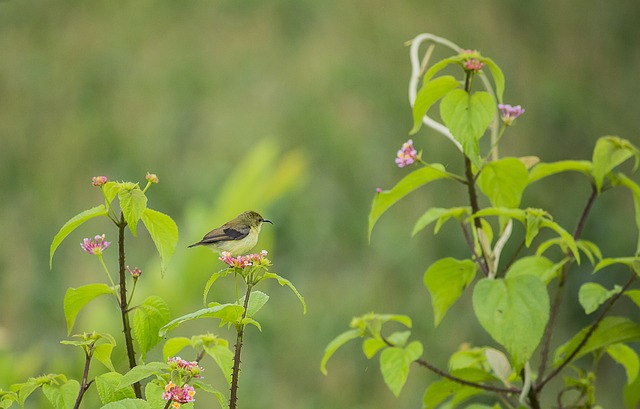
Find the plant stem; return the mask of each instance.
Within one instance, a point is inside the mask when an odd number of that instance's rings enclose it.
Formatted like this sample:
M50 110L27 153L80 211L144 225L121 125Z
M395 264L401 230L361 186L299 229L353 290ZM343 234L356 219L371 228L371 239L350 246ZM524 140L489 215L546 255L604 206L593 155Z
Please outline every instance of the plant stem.
M229 409L236 409L237 401L238 379L239 379L241 350L242 349L245 324L241 322L242 323L236 325L237 335L237 340L235 346L235 350L233 362L232 377L230 392L230 400ZM247 280L247 288L243 307L244 309L241 320L242 322L246 317L250 295L253 284L251 280Z
M558 284L556 291L550 310L550 314L543 334L540 365L538 372L538 379L543 379L548 357L550 350L550 345L553 327L559 312L559 308L562 301L566 276L571 262L566 262L558 277ZM592 186L592 191L578 220L573 236L574 240L578 239L582 233L588 215L597 196L596 186ZM565 257L573 258L572 252L568 249ZM540 383L534 388L538 391L541 389L542 385Z
M90 365L94 349L92 344L88 347L89 351L85 350L85 362L82 380L80 390L77 398L74 405L73 409L78 409L85 393L90 386L93 381L88 382L88 376Z
M126 347L129 364L129 368L132 369L137 366L133 341L129 319L127 299L126 282L125 249L125 230L127 223L124 217L123 213L121 213L119 221L117 225L119 230L119 275L120 281L119 285L120 293L120 308ZM140 399L142 398L142 393L140 383L136 381L133 386L136 397Z

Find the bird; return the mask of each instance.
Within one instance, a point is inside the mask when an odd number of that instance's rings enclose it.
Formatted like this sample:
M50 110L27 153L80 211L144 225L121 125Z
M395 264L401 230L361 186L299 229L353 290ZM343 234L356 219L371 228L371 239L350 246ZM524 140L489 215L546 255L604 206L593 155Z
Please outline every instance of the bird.
M272 221L264 218L258 213L254 211L246 211L219 227L207 233L199 242L189 245L189 248L197 246L205 246L218 253L227 252L237 256L247 254L257 243L263 222L273 224Z

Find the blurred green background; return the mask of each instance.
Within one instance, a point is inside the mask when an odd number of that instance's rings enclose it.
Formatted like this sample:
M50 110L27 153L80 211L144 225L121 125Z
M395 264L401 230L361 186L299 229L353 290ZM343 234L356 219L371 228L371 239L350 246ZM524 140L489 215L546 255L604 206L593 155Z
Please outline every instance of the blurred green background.
M525 106L526 112L503 140L502 155L539 155L546 162L564 159L588 159L598 136L616 134L638 144L638 96L640 92L640 7L636 0L603 1L394 1L282 0L260 1L61 1L4 0L0 4L0 281L0 388L39 374L59 371L77 379L81 376L82 354L58 342L66 337L62 303L66 288L104 280L99 264L77 246L82 239L102 232L115 241L116 230L104 221L93 221L72 234L59 249L50 272L47 253L53 236L69 217L102 201L99 192L90 185L92 175L143 182L147 170L157 174L161 183L149 189L149 206L173 216L180 229L180 242L164 279L160 276L151 240L143 229L137 239L128 238L128 263L144 269L139 296L156 293L168 300L173 317L200 308L203 283L222 265L207 249L185 249L212 228L246 209L256 209L276 223L265 227L259 248L269 249L275 271L291 280L306 298L310 312L305 317L291 292L274 284L261 288L273 297L261 313L262 332L249 328L244 351L239 404L248 408L416 408L432 375L415 366L403 394L397 400L384 386L376 360L366 361L358 344L348 345L329 361L327 378L317 370L326 343L346 328L352 316L372 311L408 314L414 318L415 337L425 343L425 357L440 365L463 341L479 345L491 342L479 329L468 302L457 304L434 333L430 300L421 280L427 266L444 255L466 256L464 244L452 226L435 238L427 231L410 239L412 224L427 206L461 205L465 193L452 184L436 183L414 194L383 217L367 244L367 214L376 187L389 188L408 171L396 168L392 160L412 125L407 95L409 69L407 41L422 32L432 32L493 58L507 75L506 102ZM599 242L607 256L629 255L635 248L632 202L626 192L613 192L598 200L584 234ZM590 188L579 175L562 175L527 189L524 206L545 207L570 231ZM413 140L427 161L438 161L459 172L462 162L454 148L442 137L424 128ZM80 316L75 331L118 331L118 313L106 299L93 302ZM605 359L598 394L605 406L620 407L624 371ZM568 297L569 306L559 327L572 332L588 322L577 303ZM212 331L233 340L232 335L211 321L184 325L173 336ZM223 282L212 291L213 299L230 302L232 294ZM213 363L207 360L207 380L224 389ZM86 407L98 407L92 390ZM115 263L115 251L106 251L106 261ZM638 317L631 304L618 307ZM116 365L125 369L125 359L119 354ZM615 271L602 282L618 279ZM160 359L159 347L149 359Z

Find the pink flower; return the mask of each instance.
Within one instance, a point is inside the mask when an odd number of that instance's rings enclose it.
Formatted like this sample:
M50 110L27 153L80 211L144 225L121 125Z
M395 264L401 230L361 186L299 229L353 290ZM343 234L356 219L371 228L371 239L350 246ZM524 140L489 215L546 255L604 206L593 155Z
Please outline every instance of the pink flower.
M474 58L470 58L472 59L467 60L464 62L464 66L467 71L477 72L481 70L484 64L480 61Z
M222 252L219 258L223 262L228 265L235 268L244 268L251 265L255 266L260 265L266 266L270 265L269 261L266 257L268 253L266 250L262 250L260 253L256 253L234 257L232 255L230 252Z
M177 369L186 371L188 376L195 378L201 378L200 373L205 370L197 364L199 363L195 361L190 362L183 359L178 356L167 359L168 363L172 369Z
M127 269L135 280L139 278L141 276L142 272L138 267L136 267L132 270L129 266L126 266Z
M401 149L397 151L397 156L394 162L401 168L405 166L410 165L414 163L417 157L417 152L413 146L413 142L411 138L403 144Z
M146 176L146 180L152 183L159 183L159 179L156 174L152 174L148 172L147 172Z
M92 178L92 185L95 186L101 186L105 184L108 180L106 176L96 176Z
M111 243L105 241L105 234L95 236L95 241L85 238L81 244L81 246L87 253L95 255L101 255L103 251L107 249Z
M526 111L519 105L515 106L516 107L506 104L499 104L498 107L501 112L501 117L503 121L506 125L511 125L513 121Z
M382 191L382 189L378 187L377 189L376 187L376 193L381 193Z
M176 409L180 407L182 403L187 403L195 401L194 397L195 391L193 387L185 383L182 387L179 387L174 383L170 381L165 387L165 391L162 396L163 400L172 400L173 402L172 406Z

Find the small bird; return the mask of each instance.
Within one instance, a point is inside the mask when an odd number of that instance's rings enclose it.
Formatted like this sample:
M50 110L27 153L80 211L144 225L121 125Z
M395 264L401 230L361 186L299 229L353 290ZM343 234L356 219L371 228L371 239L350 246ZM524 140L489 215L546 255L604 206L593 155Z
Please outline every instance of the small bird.
M208 247L212 250L220 253L225 251L235 255L242 255L248 253L257 243L262 224L265 222L273 224L273 222L264 218L258 213L254 211L246 211L227 223L207 233L200 241L189 246L189 248L200 245Z

